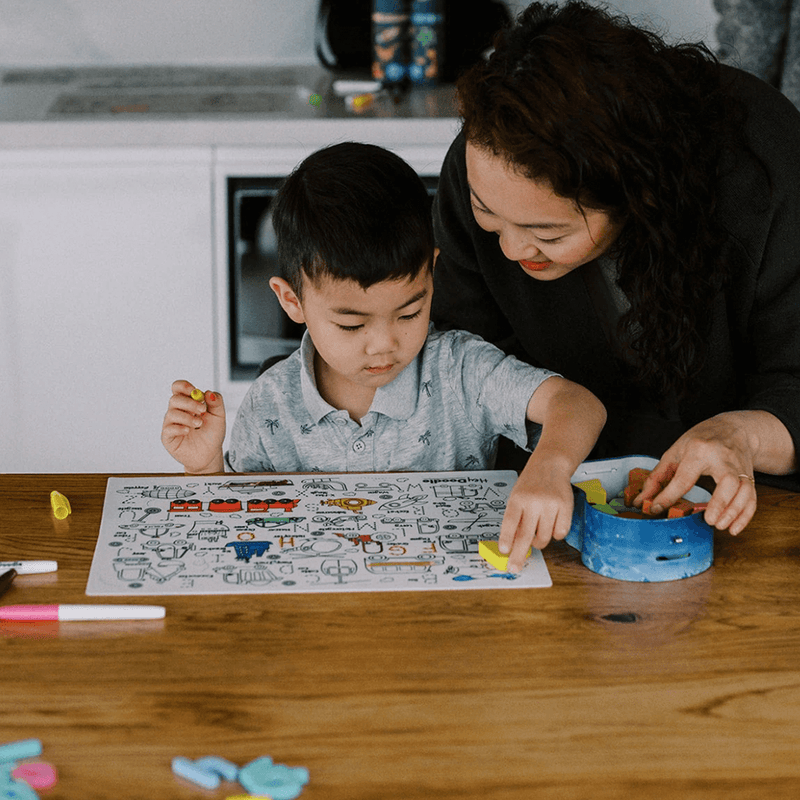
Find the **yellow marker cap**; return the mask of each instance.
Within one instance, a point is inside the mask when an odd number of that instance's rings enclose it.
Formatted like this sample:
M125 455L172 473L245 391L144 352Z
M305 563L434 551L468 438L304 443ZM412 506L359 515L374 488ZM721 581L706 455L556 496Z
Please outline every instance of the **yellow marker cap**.
M191 391L191 398L197 401L203 401L205 396L203 391L196 388Z
M68 499L60 492L53 490L50 495L51 504L54 516L58 519L61 520L65 519L71 512L71 507Z

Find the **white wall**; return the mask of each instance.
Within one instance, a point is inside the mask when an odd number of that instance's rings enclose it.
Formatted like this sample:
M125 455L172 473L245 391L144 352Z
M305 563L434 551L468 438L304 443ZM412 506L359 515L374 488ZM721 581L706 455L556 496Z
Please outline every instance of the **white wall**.
M145 64L224 65L274 63L314 63L313 34L319 0L0 0L0 66L116 65ZM711 0L615 0L611 5L640 22L651 21L659 32L672 39L704 40L714 48L716 16ZM508 4L515 13L527 5L526 0L510 0Z
M0 0L0 64L8 66L108 65L148 64L221 65L272 63L309 63L314 61L313 34L318 0Z
M615 10L629 16L632 21L658 33L669 41L704 41L713 50L717 45L715 29L719 16L714 9L712 0L608 0L607 4L611 10ZM505 0L514 15L525 8L530 0Z

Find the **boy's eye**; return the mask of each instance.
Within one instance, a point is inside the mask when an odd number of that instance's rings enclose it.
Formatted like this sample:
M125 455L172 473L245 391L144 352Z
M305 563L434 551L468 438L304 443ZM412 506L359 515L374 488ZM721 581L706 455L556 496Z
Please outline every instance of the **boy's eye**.
M347 332L355 332L364 328L364 324L361 324L349 326L335 323L340 330ZM423 309L421 308L415 312L410 314L400 316L399 319L403 321L409 321L419 317Z

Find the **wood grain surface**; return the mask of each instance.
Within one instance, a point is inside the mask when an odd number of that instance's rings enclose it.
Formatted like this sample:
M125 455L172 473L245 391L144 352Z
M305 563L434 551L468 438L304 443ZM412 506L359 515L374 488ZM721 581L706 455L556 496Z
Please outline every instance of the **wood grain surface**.
M419 800L467 798L486 800L605 800L609 798L797 799L800 795L800 495L759 486L759 509L753 523L738 537L716 533L714 567L693 578L661 584L627 583L597 576L582 565L577 553L562 542L550 545L544 554L555 585L549 589L311 595L201 596L146 598L167 607L166 620L145 622L0 623L0 743L33 737L42 739L45 759L59 768L60 783L41 797L70 800L223 798L244 792L236 783L209 792L172 776L171 758L219 755L242 766L261 755L311 771L302 800ZM105 602L84 594L100 521L107 475L4 475L0 477L0 559L58 559L57 574L18 577L2 604ZM48 501L53 488L69 497L74 512L64 522L54 519Z

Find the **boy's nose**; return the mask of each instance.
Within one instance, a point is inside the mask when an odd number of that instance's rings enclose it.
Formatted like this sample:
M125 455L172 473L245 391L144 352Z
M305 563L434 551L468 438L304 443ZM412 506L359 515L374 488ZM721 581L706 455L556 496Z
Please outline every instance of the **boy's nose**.
M397 338L393 326L383 326L378 329L372 331L367 342L366 351L368 355L376 355L393 352L397 346Z

